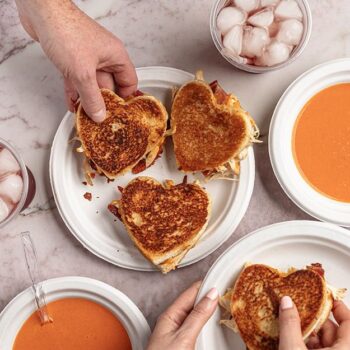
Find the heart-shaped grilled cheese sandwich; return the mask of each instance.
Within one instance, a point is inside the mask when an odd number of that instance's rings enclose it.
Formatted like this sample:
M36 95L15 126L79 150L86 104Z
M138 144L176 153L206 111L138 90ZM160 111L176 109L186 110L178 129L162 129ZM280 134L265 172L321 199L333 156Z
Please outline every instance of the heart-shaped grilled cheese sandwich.
M152 164L161 151L165 138L168 114L165 108L160 101L153 97L146 95L138 96L125 100L121 98L113 92L103 88L101 92L105 102L107 115L104 121L100 123L96 123L87 116L81 104L78 107L76 115L76 127L78 139L81 141L80 151L84 153L91 166L101 174L105 175L108 179L113 179L133 169L138 171L143 170Z
M207 193L201 186L184 182L176 185L171 181L166 181L165 186L154 179L149 177L138 177L130 182L126 187L121 190L122 195L121 199L113 202L110 210L115 212L123 222L132 240L142 254L165 273L175 268L188 251L195 245L202 235L207 225L210 214L210 199Z
M327 285L324 276L324 271L321 264L313 264L301 270L291 269L286 273L262 264L253 264L245 267L237 279L233 288L221 298L220 303L228 313L230 317L222 322L234 330L239 332L249 350L277 350L279 338L278 316L280 300L284 296L290 296L297 307L300 317L303 337L305 342L313 332L317 333L328 318L333 306L334 300L343 299L346 289L336 289Z
M210 179L218 174L226 178L239 173L239 161L245 157L247 148L251 143L256 141L259 134L258 128L252 118L241 106L237 97L232 94L228 94L215 82L209 85L203 79L202 72L198 72L195 80L184 84L174 95L171 114L171 127L173 131L173 138L175 154L178 168L185 172L201 172Z

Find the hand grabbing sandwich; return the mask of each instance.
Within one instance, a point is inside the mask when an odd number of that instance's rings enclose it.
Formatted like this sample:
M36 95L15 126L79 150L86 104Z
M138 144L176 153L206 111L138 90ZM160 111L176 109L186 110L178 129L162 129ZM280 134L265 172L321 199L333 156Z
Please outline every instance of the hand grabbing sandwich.
M216 308L218 303L218 291L213 288L208 293L198 304L194 305L197 294L201 283L197 282L179 296L175 301L159 318L148 345L147 350L194 350L195 346L196 340L202 328L212 315Z
M343 302L339 301L334 302L334 306L332 312L337 324L330 320L326 322L318 334L310 338L306 347L303 340L299 315L297 310L291 298L287 296L284 296L281 301L279 315L280 339L279 346L279 350L305 350L309 349L330 350L346 350L350 348L350 311Z
M66 97L69 110L74 111L74 105L79 96L86 112L94 121L101 122L105 118L106 108L99 87L113 90L116 82L118 94L122 97L127 97L135 91L137 86L137 76L133 65L121 41L111 33L85 14L69 0L16 0L17 7L22 24L25 29L32 38L40 43L44 52L60 71L63 75L64 79Z

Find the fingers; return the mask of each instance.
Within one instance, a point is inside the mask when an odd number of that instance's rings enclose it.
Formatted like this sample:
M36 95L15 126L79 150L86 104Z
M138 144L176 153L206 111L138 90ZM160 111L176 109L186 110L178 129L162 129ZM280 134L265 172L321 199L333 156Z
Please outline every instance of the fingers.
M281 300L279 312L279 325L280 335L279 346L279 350L301 350L306 349L303 341L300 323L300 320L298 312L291 298L285 295Z
M338 327L335 323L330 320L327 320L323 326L318 334L310 337L307 344L308 349L320 349L326 347L331 347L335 342L337 337L337 333Z
M350 321L350 311L345 304L341 301L335 301L334 304L333 309L332 311L335 319L339 325L343 322L348 321Z
M117 91L120 96L124 98L129 96L137 90L137 86L138 82L136 71L134 66L130 59L129 55L122 44L120 44L119 47L118 63L112 66L112 71L117 87Z
M334 302L333 313L335 319L339 325L338 331L337 334L338 339L337 339L336 343L340 350L341 349L349 349L350 347L350 311L344 303L339 301Z
M308 341L307 346L308 349L318 349L322 348L320 339L318 335L313 335L315 336L311 336Z
M323 347L331 347L334 343L336 340L338 327L335 323L330 320L327 320L325 324L323 326L320 333L321 343Z
M67 107L71 112L75 112L74 111L75 104L79 97L77 90L74 85L69 79L65 78L64 81L64 87ZM104 72L102 71L98 71L96 75L97 79L98 85L101 88L105 88L109 89L113 91L115 90L115 86L113 76L111 73Z
M194 345L197 338L200 332L205 324L213 314L218 304L218 298L219 294L216 288L212 288L203 299L198 302L194 307L184 322L180 329L181 336L192 344Z
M96 122L101 122L104 120L106 113L106 109L105 104L103 99L97 82L96 71L91 69L91 71L87 70L79 73L73 78L73 82L77 89L79 94L82 105L85 111L90 118Z
M118 95L122 97L123 98L125 98L129 96L134 93L137 89L137 85L138 81L135 69L132 65L132 69L130 66L127 70L122 69L118 72L114 72L114 78L117 84L117 89Z
M68 106L69 111L74 112L74 108L75 104L79 97L77 92L76 89L73 84L69 79L65 78L64 79L64 88L66 100L67 108Z
M199 282L194 283L191 287L182 293L166 311L162 314L160 318L160 322L162 323L162 327L166 328L170 331L174 331L178 329L182 324L188 315L188 314L192 309L199 289L202 281L197 281Z
M114 79L112 74L107 72L101 71L97 71L97 81L100 88L105 88L110 90L115 91L115 84Z

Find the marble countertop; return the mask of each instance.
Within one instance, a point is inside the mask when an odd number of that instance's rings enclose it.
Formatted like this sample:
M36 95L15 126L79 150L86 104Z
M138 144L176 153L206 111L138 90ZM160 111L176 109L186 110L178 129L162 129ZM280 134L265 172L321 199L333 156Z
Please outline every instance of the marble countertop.
M36 244L42 271L42 279L71 275L87 276L104 281L126 293L140 308L152 327L160 313L181 291L195 281L204 277L207 271L220 254L236 240L253 230L272 223L296 219L311 219L308 215L299 210L286 196L275 179L268 156L267 142L255 148L256 162L256 179L254 192L246 215L229 240L207 258L189 267L181 269L164 276L159 273L145 273L126 270L110 265L85 250L66 228L55 207L49 181L48 163L51 143L57 128L66 110L63 93L63 83L60 75L44 55L39 45L30 40L20 25L13 0L1 0L0 5L0 136L15 145L34 174L37 184L37 193L29 209L0 231L0 311L15 296L29 285L23 259L19 232L26 230L31 230ZM261 129L265 142L273 109L284 90L298 75L315 65L331 59L350 56L350 2L346 0L310 0L314 25L309 45L298 60L283 70L261 75L253 75L236 70L223 59L214 47L209 30L209 14L213 1L208 0L176 1L152 0L82 0L77 2L81 8L124 41L136 66L163 65L182 69L191 72L199 68L203 69L208 80L218 79L226 89L238 95L246 109L254 116Z

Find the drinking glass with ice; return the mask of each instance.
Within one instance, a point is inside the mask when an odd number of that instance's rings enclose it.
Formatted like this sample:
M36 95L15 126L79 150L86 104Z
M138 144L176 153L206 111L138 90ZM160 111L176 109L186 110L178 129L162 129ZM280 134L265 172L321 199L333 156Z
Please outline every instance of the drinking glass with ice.
M311 32L311 12L305 0L218 0L212 11L211 27L214 43L225 58L238 67L253 72L261 72L283 66L287 62L297 57L305 46ZM246 69L244 65L252 67Z
M5 141L0 139L0 228L8 222L20 212L26 204L29 204L27 200L28 190L28 170L20 156L12 146Z

